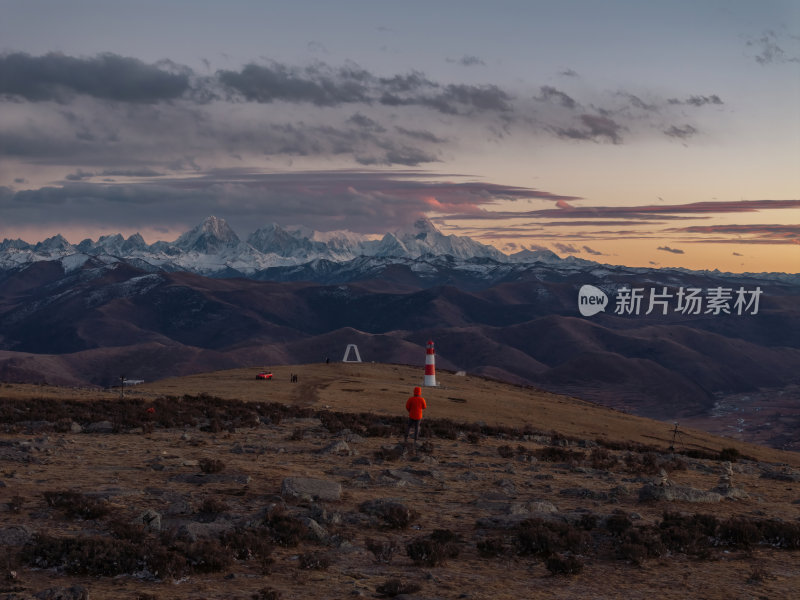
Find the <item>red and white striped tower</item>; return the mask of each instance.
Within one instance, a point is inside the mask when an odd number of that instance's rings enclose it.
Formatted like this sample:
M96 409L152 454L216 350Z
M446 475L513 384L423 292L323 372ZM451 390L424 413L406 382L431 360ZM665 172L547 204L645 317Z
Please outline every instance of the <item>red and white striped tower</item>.
M434 341L428 341L427 345L426 354L424 386L436 386L435 369L435 362Z

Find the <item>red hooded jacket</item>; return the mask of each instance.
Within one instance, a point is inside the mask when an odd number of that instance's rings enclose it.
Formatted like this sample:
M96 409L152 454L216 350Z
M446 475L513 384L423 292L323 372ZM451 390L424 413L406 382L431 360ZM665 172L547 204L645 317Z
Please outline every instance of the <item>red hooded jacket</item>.
M413 396L409 397L406 403L406 409L409 414L409 418L413 420L421 420L423 415L423 410L427 408L426 401L421 395L421 387L415 387Z

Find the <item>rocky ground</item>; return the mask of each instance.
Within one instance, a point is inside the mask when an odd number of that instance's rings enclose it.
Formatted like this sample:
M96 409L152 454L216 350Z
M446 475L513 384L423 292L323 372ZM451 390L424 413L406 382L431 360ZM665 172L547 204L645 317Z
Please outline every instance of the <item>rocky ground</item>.
M426 390L430 407L419 446L402 443L402 419L392 407L416 375L401 367L365 365L301 371L297 385L279 373L276 382L248 383L239 400L195 393L191 382L165 384L127 397L59 390L0 388L0 558L0 599L61 598L182 599L221 598L237 599L370 597L503 599L534 598L794 598L800 582L800 456L700 434L668 451L671 440L663 423L640 420L572 400L480 380L444 379L441 389ZM347 398L366 393L372 396L370 411L356 412ZM231 396L243 373L236 373L226 386ZM168 384L191 395L164 394ZM520 415L536 415L537 428Z

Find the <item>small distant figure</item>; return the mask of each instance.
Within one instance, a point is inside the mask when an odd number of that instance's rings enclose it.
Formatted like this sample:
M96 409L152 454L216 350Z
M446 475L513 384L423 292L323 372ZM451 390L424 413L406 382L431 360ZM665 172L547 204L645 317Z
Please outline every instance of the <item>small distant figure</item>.
M421 387L414 387L413 396L409 397L406 403L406 409L409 415L408 425L405 434L405 439L406 443L410 434L413 429L414 437L414 443L416 444L419 436L421 421L423 417L423 410L427 409L426 400L421 395Z
M330 361L329 357L326 357L325 362L327 364L331 363L330 362Z
M296 374L291 374L290 381L291 383L295 383L298 382L298 375Z

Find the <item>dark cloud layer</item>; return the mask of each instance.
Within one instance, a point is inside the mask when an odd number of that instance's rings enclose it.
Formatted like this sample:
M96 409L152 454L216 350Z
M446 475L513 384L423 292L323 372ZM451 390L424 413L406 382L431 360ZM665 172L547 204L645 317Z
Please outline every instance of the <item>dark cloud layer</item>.
M455 211L477 213L500 200L540 199L555 200L562 196L529 188L465 181L459 176L434 176L420 172L342 171L265 174L241 170L219 170L201 177L165 179L147 182L122 184L79 181L33 190L0 193L0 207L7 224L36 222L41 226L79 223L110 227L119 226L144 228L154 223L185 228L191 227L211 213L224 217L237 229L251 231L272 221L287 225L299 223L322 230L345 229L367 233L383 232L388 228L403 226L430 212Z
M292 102L301 101L323 106L329 106L345 103L368 102L372 99L368 85L373 77L364 71L352 69L333 70L322 65L300 71L274 62L269 65L259 65L250 63L240 71L224 70L216 72L218 79L229 91L237 93L250 101L265 103L281 100Z
M611 142L618 145L622 140L621 133L624 129L624 127L608 117L600 115L584 114L580 116L580 127L558 128L557 133L560 137L576 140L601 141Z
M673 205L618 206L576 207L562 203L560 208L518 212L504 212L484 213L481 218L492 219L523 218L568 219L627 219L634 220L696 218L702 215L730 213L746 213L767 210L800 208L800 199L791 199L787 200L752 200L703 202ZM450 219L469 218L476 218L469 215L451 215Z
M78 94L90 96L101 99L135 103L151 103L179 98L187 92L190 86L189 75L186 69L177 69L169 63L158 65L149 65L137 59L109 53L90 58L78 58L52 53L37 57L22 53L12 53L0 56L0 95L16 97L29 101L66 101L71 95Z

